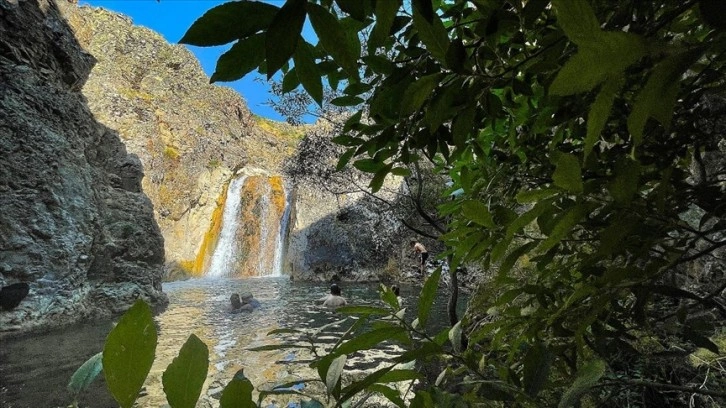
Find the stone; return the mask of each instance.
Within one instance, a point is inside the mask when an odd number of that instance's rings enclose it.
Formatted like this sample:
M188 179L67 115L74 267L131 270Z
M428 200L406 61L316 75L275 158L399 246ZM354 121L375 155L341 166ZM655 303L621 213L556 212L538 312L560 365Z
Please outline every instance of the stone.
M144 192L153 204L155 217L164 238L167 278L171 280L203 274L205 264L197 259L207 257L209 248L206 237L213 224L213 216L233 175L242 167L260 167L272 173L278 173L284 159L292 155L301 135L300 129L256 117L251 113L242 97L230 88L210 84L199 62L185 46L169 44L161 35L143 27L133 25L131 18L103 9L62 2L57 3L74 31L81 46L98 60L80 91L88 99L88 106L101 123L117 131L130 154L118 162L112 177L112 187L134 192Z
M156 307L163 307L167 300L160 287L164 257L163 238L153 216L153 205L140 189L143 170L138 159L128 154L117 132L96 121L79 90L88 77L96 60L81 48L76 37L62 16L55 2L44 0L29 0L15 3L2 2L3 10L0 14L0 49L5 50L0 62L0 213L0 287L23 282L30 294L13 309L0 312L0 334L10 331L25 331L121 313L141 297Z

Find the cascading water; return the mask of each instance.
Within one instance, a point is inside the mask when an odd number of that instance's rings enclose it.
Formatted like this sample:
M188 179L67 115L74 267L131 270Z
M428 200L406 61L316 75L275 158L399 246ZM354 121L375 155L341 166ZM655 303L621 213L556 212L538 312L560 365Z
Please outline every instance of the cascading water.
M280 222L280 226L276 244L274 261L273 266L273 276L282 276L282 262L284 254L288 228L291 212L291 193L285 190L285 187L283 183L283 192L285 195L285 204L283 214Z
M223 277L230 276L230 270L235 263L235 257L237 252L236 235L239 225L239 213L241 201L241 191L247 177L241 176L233 180L229 185L222 218L222 227L218 241L210 262L210 266L206 275L210 277Z
M269 176L249 174L236 178L229 185L222 217L222 224L216 246L213 251L206 276L213 277L237 277L278 276L282 275L282 266L290 216L291 196L286 190L283 180L280 176Z

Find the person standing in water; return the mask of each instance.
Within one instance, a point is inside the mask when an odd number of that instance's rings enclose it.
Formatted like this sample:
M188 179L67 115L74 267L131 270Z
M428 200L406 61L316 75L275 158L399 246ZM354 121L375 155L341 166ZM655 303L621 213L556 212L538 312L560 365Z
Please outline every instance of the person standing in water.
M420 254L419 262L419 269L422 274L429 254L426 248L420 243L411 239L410 244L414 252Z
M331 307L333 308L347 305L346 299L341 296L341 289L337 284L333 283L330 287L330 294L323 298L318 300L323 302L323 306L327 307Z

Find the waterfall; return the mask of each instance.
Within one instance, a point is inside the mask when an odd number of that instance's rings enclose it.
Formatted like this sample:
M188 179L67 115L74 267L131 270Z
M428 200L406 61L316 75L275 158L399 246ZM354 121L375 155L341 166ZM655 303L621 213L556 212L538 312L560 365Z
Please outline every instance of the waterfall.
M239 225L239 214L241 199L241 191L245 182L246 176L241 176L233 180L229 185L222 218L222 227L214 253L213 253L207 275L211 277L223 277L230 276L230 269L235 263L235 257L237 252L236 235Z
M285 248L288 227L291 211L291 193L285 190L283 183L283 191L285 195L285 204L283 214L280 222L280 226L275 249L275 256L273 266L273 276L282 276L282 264Z
M282 275L282 266L290 217L292 196L288 191L281 176L273 176L249 173L233 180L229 185L222 215L221 226L216 246L213 250L206 277L237 277L278 276Z

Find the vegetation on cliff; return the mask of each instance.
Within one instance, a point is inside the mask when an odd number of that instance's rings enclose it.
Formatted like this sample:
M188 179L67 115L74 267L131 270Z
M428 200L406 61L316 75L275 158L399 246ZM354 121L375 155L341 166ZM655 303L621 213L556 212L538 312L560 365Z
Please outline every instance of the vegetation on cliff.
M723 65L726 61L723 4L717 1L639 2L589 0L520 1L488 0L462 1L402 1L287 0L281 8L252 2L232 2L212 9L189 30L183 41L198 45L236 44L220 60L214 77L233 80L256 68L271 76L282 68L285 83L300 84L318 104L323 101L322 80L346 94L336 103L361 108L346 123L335 142L348 147L339 160L373 174L369 186L376 192L388 174L406 174L420 160L428 161L451 178L456 198L439 209L450 221L444 241L455 264L474 260L493 272L472 303L467 321L468 347L441 375L461 379L446 392L436 387L416 392L421 407L446 401L463 405L493 400L528 406L617 405L656 406L723 403L724 371L715 364L691 365L688 355L700 348L719 353L716 337L723 329L724 249L726 242L723 122ZM320 41L314 46L299 36L305 20L309 19ZM375 379L369 376L355 390L374 389ZM461 345L457 336L450 337L454 350ZM230 63L232 56L245 64Z
M243 167L255 167L274 173L279 172L284 159L293 154L302 134L302 128L259 118L250 112L241 96L232 89L209 84L209 79L192 53L183 46L168 44L160 34L136 25L127 17L104 9L59 2L82 47L96 58L97 62L82 90L92 111L99 121L118 131L128 150L139 157L144 167L143 189L153 203L156 217L165 238L166 260L170 277L202 273L205 260L214 246L220 222L225 190L233 173Z

